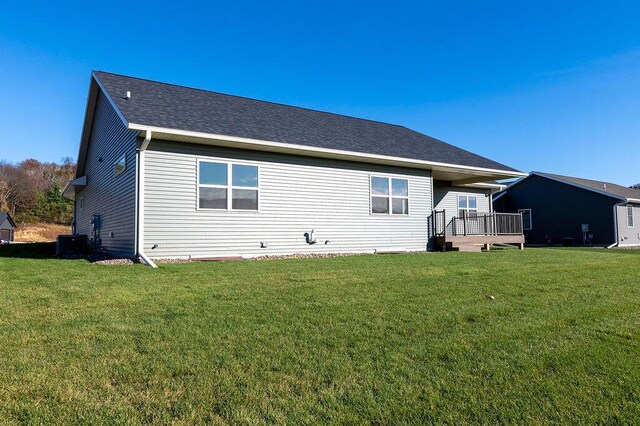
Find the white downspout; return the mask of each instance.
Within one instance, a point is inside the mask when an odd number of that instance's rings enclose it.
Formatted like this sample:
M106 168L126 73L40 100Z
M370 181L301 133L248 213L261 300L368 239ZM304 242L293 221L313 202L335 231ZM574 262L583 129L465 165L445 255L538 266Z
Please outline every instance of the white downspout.
M489 200L490 214L493 214L494 210L493 205L493 195L499 191L500 190L494 190L492 187L489 192Z
M607 247L607 249L609 249L618 246L619 242L618 223L618 207L626 204L626 202L622 202L614 204L613 209L614 216L615 242Z
M138 179L137 204L137 216L136 220L137 228L137 242L136 240L137 255L145 264L153 268L157 268L157 266L152 260L148 258L144 252L144 171L145 163L144 159L146 150L151 140L152 134L151 130L146 130L145 137L137 153L138 157Z

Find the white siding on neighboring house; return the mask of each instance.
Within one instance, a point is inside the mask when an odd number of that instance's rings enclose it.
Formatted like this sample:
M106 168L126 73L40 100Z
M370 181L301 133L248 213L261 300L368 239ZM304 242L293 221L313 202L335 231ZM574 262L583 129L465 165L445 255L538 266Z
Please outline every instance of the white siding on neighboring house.
M618 244L622 246L635 246L640 245L640 204L628 204L628 205L615 206L617 216L618 238ZM630 227L628 223L628 206L632 206L633 220L633 226Z
M223 148L153 140L145 154L144 250L152 258L173 257L256 256L272 254L391 251L396 250L427 250L427 222L432 210L432 185L429 171L370 165L326 159L318 159L263 152L243 151ZM215 161L221 159L259 166L259 211L223 211L197 209L197 160ZM409 215L374 215L370 213L370 175L401 177L409 180ZM305 242L304 232L315 231L316 244L310 245ZM268 248L260 248L261 241Z
M87 186L77 193L75 211L76 233L92 236L91 218L95 213L100 215L100 237L103 248L111 253L130 256L135 255L135 216L136 132L128 130L122 122L104 94L99 93L85 166L85 174L87 178ZM126 169L116 177L114 170L114 164L122 155L126 155Z

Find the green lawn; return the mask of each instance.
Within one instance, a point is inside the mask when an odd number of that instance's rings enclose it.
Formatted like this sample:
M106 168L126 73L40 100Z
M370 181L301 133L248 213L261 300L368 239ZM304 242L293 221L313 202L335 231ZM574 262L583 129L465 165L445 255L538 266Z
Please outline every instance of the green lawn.
M33 258L0 257L0 423L80 423L105 424L278 423L301 424L334 423L632 423L640 420L640 251L532 249L524 251L508 250L483 253L447 253L363 256L323 259L250 261L223 263L166 264L155 270L142 266L110 266L90 264L85 261L38 258L44 251L35 250ZM0 255L17 256L15 249L0 248Z

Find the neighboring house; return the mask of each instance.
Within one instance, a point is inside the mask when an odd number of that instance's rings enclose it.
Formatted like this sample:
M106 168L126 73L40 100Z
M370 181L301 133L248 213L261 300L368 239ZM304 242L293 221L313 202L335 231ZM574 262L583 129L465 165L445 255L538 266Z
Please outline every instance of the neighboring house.
M572 241L576 244L608 245L615 244L622 246L640 245L640 189L629 188L611 183L538 172L533 172L528 176L515 182L494 197L494 209L499 212L523 213L524 229L527 244L556 244Z
M122 255L138 255L146 261L150 258L197 258L278 254L400 251L426 250L430 242L429 227L434 209L447 209L447 218L464 211L473 215L491 212L491 194L501 186L481 183L489 180L525 176L512 168L401 126L106 73L93 71L81 141L76 178L63 190L66 197L75 198L74 233L87 235L106 251Z
M0 240L4 242L10 242L14 240L14 234L16 225L9 213L5 212L0 212Z

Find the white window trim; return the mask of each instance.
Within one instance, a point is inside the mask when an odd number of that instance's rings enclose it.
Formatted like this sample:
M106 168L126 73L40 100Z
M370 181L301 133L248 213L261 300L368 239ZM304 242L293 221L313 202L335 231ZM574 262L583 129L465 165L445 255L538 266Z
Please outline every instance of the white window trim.
M627 205L626 208L626 217L627 227L630 228L634 228L635 226L634 210L635 210L633 205ZM631 218L631 225L629 225L629 218ZM629 215L629 212L631 212L631 215Z
M456 200L456 205L457 209L456 212L458 217L460 217L459 215L461 210L467 211L467 213L471 213L472 212L476 213L476 216L479 212L478 205L478 195L476 194L455 194L457 195ZM460 198L463 197L467 198L467 207L465 208L460 208ZM476 208L470 208L469 205L469 198L471 197L475 198L476 202Z
M411 215L410 200L411 193L410 190L410 180L405 176L384 175L370 174L369 177L369 215L380 216L406 217ZM388 187L389 195L373 194L372 185L372 178L379 178L388 179ZM389 209L388 213L374 213L372 210L372 197L387 198L389 203ZM392 196L392 179L403 180L407 181L407 196ZM408 212L406 214L402 213L393 213L392 198L402 199L406 199Z
M196 195L195 197L196 211L217 212L233 212L246 214L247 213L256 213L260 212L261 204L261 165L251 162L212 158L206 159L197 159L196 170ZM227 185L205 184L200 184L200 162L209 163L218 163L227 165ZM225 209L205 208L199 207L199 195L201 186L205 188L219 188L227 190L227 205ZM236 186L232 185L232 165L242 165L256 167L258 175L258 183L257 187ZM237 189L258 190L257 209L253 210L241 209L232 209L232 195L233 189Z
M127 169L127 157L126 153L124 153L113 163L114 171L114 177L117 177L123 174ZM119 160L124 160L124 168L120 171L118 172L115 167L121 161Z
M522 213L528 211L529 213L529 221L530 227L528 228L525 227L524 220L523 221L523 230L532 230L533 228L532 210L530 209L520 209L519 208L518 213Z

